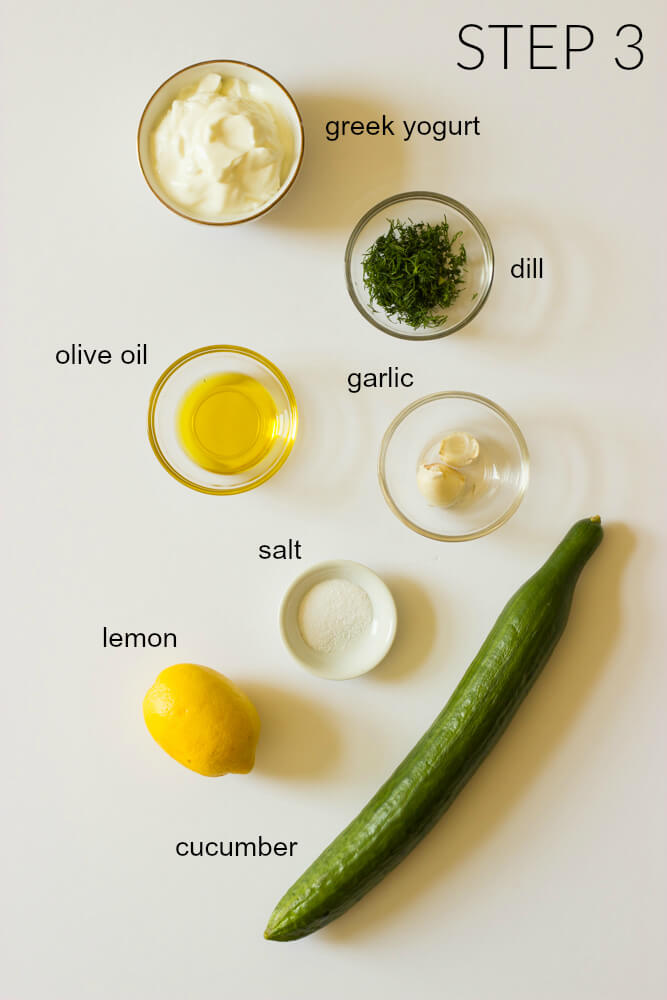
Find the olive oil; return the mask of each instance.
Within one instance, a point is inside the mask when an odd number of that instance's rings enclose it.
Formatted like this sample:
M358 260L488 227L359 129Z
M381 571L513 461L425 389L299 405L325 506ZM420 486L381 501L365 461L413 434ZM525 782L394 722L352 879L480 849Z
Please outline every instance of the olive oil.
M268 455L278 434L278 415L275 403L269 391L256 379L240 373L229 372L206 377L190 388L183 399L177 414L177 426L181 443L188 456L200 467L212 472L225 475L238 474L256 465Z

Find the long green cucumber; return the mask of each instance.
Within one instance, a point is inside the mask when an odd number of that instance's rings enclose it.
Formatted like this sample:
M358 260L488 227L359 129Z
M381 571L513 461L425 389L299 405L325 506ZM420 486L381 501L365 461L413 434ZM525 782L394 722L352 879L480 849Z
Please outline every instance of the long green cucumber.
M264 937L280 941L295 940L314 932L344 913L400 862L436 823L501 735L548 658L566 626L575 585L583 567L600 542L603 534L599 516L577 521L544 565L511 597L455 691L434 723L358 816L334 840L284 895L271 915Z

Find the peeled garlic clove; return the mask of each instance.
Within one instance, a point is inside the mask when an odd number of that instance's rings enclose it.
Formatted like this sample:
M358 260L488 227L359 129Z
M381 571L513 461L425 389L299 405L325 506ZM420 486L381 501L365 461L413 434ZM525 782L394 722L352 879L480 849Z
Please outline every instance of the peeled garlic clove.
M473 462L479 455L479 442L473 436L466 432L459 431L447 435L440 443L439 454L445 463L457 467L463 467Z
M424 497L431 505L442 506L447 506L453 503L461 493L465 484L465 477L455 469L439 463L421 464L417 472L417 486Z

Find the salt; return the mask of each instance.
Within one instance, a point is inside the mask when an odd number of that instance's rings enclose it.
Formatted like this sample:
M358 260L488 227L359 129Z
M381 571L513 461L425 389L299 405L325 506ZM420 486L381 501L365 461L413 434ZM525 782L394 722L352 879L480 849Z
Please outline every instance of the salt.
M372 604L368 595L361 587L345 579L330 579L321 582L312 587L302 599L298 610L297 619L300 632L307 645L315 651L330 654L342 651L370 627L373 616Z

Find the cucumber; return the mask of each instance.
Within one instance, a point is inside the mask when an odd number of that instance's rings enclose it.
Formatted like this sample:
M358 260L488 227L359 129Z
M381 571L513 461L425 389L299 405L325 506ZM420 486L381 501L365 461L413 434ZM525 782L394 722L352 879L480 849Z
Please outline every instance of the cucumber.
M508 602L455 691L434 723L358 816L336 838L284 895L271 915L264 937L271 940L288 941L309 935L344 913L401 861L436 823L501 735L548 658L565 628L579 573L603 537L599 516L577 521L541 569L524 584Z

